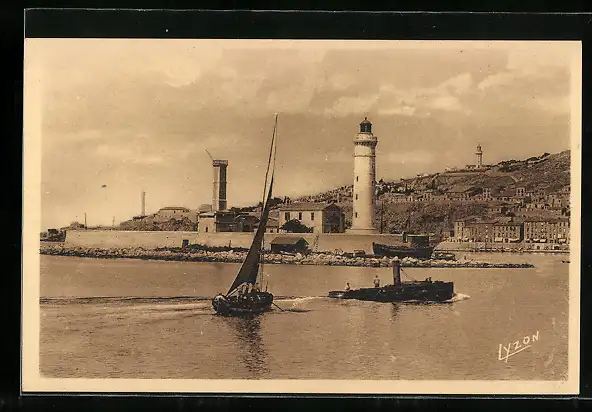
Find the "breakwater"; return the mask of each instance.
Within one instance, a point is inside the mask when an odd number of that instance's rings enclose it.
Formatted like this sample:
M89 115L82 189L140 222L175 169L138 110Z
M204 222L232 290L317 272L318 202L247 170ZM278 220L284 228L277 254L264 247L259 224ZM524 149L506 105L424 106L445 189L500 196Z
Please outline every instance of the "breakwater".
M246 255L245 250L215 250L205 247L201 249L195 247L183 249L179 248L169 248L147 249L139 247L121 248L107 248L75 247L64 245L42 245L40 249L41 254L49 255L112 259L120 258L154 260L203 262L242 263ZM265 263L278 264L314 265L339 266L378 267L391 267L394 260L386 257L371 257L367 256L353 257L333 253L283 254L265 253ZM402 267L467 268L531 268L535 266L528 263L494 263L471 260L438 260L434 259L422 260L411 258L404 258L400 260Z

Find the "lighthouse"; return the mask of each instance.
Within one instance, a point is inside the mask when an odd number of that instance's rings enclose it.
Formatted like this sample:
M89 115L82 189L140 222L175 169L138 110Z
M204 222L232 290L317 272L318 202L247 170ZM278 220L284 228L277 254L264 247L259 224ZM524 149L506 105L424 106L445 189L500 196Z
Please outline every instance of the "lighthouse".
M482 158L483 160L483 154L482 149L480 144L478 145L477 146L476 153L477 159L477 163L476 167L480 169L483 165Z
M375 151L378 141L377 137L372 132L372 124L366 117L360 124L360 130L354 140L354 173L353 196L353 208L352 227L347 231L351 233L369 234L376 233L376 229L374 226L374 215L376 191L376 175L375 170L376 164L375 157Z

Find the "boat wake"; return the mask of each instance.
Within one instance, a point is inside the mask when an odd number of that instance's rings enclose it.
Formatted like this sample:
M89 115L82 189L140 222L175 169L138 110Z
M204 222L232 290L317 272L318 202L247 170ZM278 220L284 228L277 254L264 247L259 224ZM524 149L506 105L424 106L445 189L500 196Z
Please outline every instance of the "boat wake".
M57 305L64 304L102 304L135 303L190 303L208 301L213 298L209 296L179 296L157 297L118 296L113 297L105 296L99 296L95 297L44 297L40 298L40 304L53 304Z
M444 301L437 301L415 300L409 300L398 302L393 302L394 304L415 305L437 305L454 303L462 301L470 298L470 296L465 294L459 293L455 293L452 298Z
M470 296L465 294L459 293L455 293L452 298L445 302L450 302L452 303L461 301L465 300L470 299Z
M145 315L154 317L158 313L171 315L185 313L189 315L201 312L211 313L211 296L170 296L152 297L124 296L118 297L99 296L95 297L40 297L40 304L48 308L67 305L87 307L89 311L95 311L97 306L101 307L100 313L103 317L116 316L126 312L142 311ZM274 299L278 305L272 308L278 312L309 312L312 310L302 307L310 302L324 297L321 296L278 296Z

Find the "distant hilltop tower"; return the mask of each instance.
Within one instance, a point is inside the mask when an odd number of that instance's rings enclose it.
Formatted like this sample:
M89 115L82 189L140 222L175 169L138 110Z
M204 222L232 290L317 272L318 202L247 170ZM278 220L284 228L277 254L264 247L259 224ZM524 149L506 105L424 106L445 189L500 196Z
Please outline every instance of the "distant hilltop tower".
M349 232L356 233L376 233L373 220L374 220L376 175L375 170L375 151L378 141L377 137L372 132L372 124L366 117L360 124L360 130L354 141L354 174L353 197L353 213L352 226Z
M227 174L228 160L214 160L213 158L212 162L214 174L213 186L213 190L212 211L222 211L227 210L227 199L226 195L227 189Z
M477 168L481 168L483 164L482 159L483 161L483 154L481 144L477 145L476 155L477 157Z
M146 216L145 210L146 200L146 193L147 192L143 191L141 193L141 216Z

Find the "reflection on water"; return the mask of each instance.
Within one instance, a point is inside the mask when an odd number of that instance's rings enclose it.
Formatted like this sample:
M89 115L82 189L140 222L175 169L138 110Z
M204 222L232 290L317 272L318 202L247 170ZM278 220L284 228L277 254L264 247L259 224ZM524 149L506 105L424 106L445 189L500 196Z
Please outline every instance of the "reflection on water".
M229 317L224 318L231 329L235 332L240 349L240 354L242 362L250 373L255 377L260 377L268 372L267 365L267 356L261 334L261 315L253 315L249 316Z
M391 316L391 319L393 322L397 320L398 315L400 311L400 305L397 303L392 303L390 312Z

